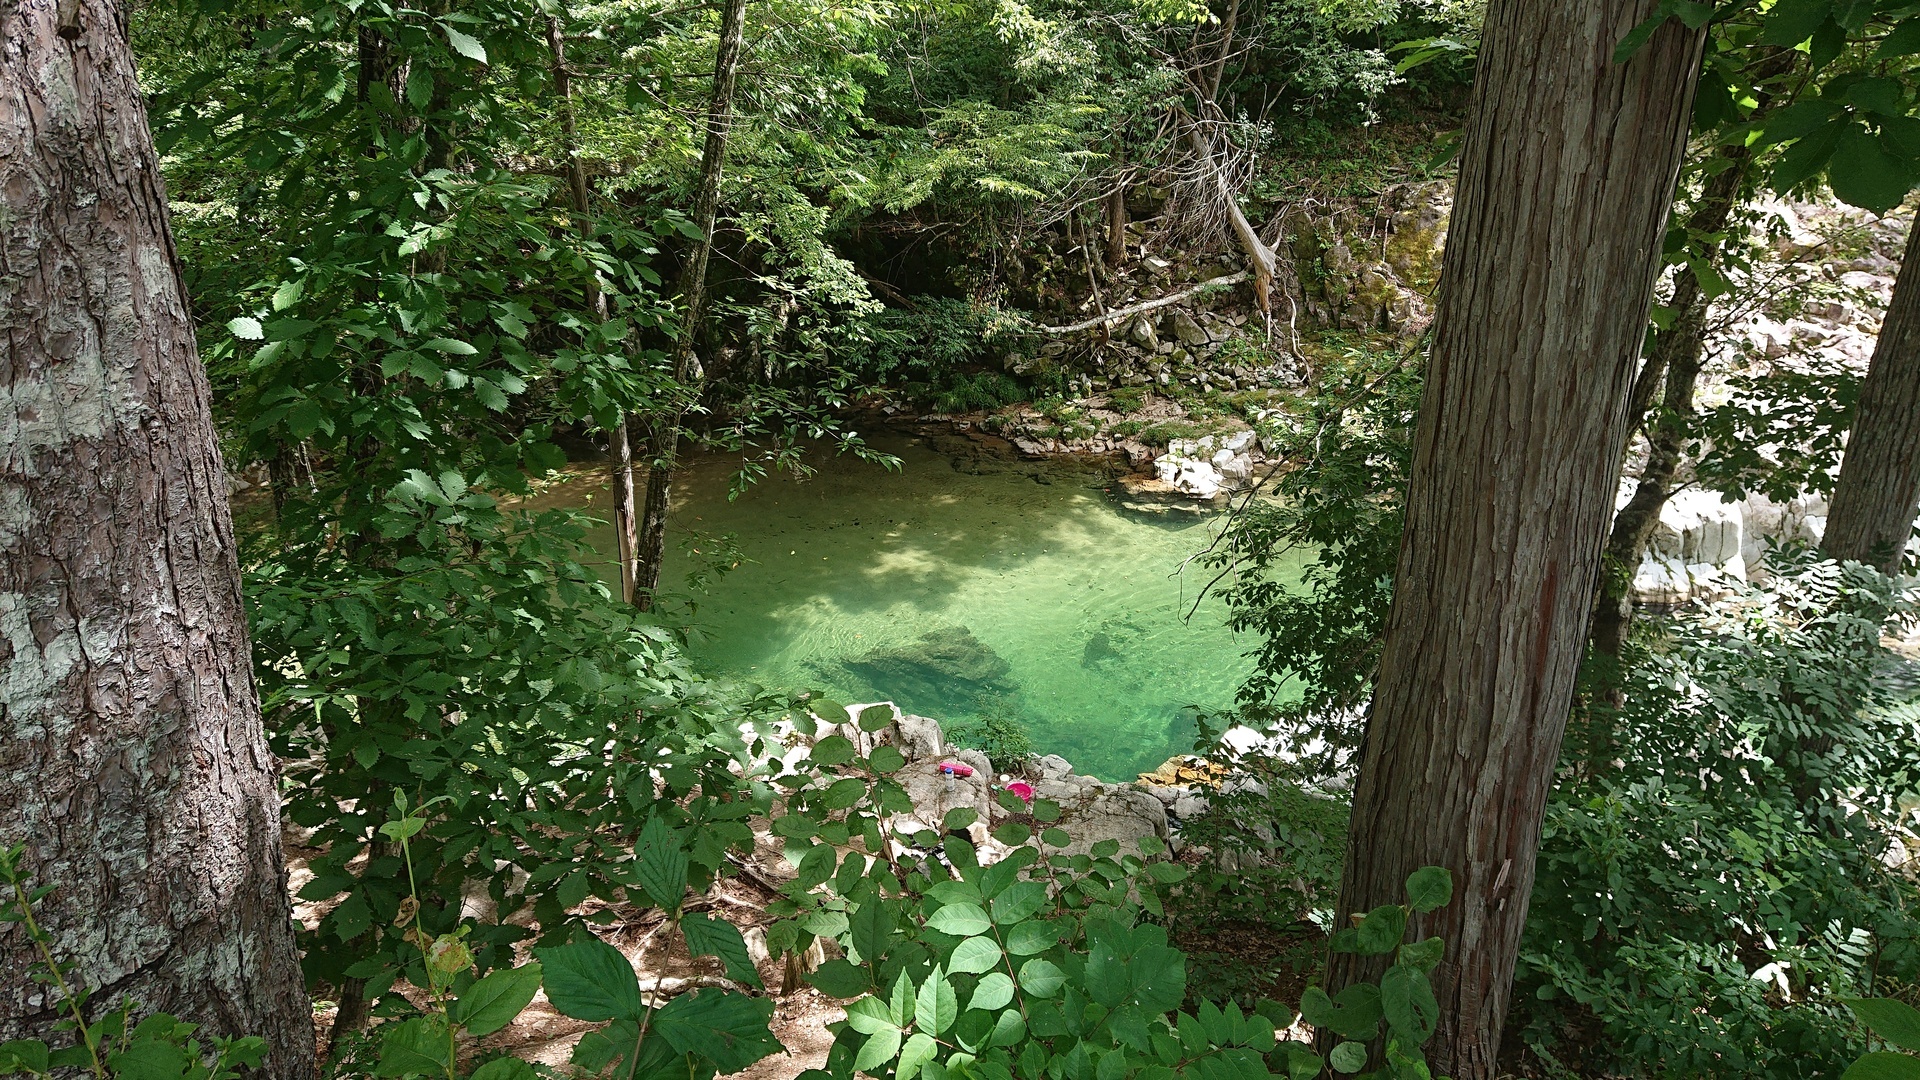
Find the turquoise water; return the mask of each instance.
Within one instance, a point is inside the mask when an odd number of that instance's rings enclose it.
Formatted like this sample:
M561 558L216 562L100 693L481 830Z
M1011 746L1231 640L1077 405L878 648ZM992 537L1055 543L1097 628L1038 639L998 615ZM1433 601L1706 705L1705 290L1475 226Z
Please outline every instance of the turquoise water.
M904 708L954 725L992 715L1025 728L1036 752L1065 755L1080 771L1111 779L1126 778L1192 746L1191 708L1224 709L1248 669L1247 642L1225 628L1219 602L1193 603L1209 572L1183 562L1210 543L1215 521L1140 515L1109 501L1096 474L1010 463L984 474L963 472L922 441L902 438L875 442L902 462L894 472L848 458L822 458L810 479L771 478L728 502L728 462L717 458L694 462L677 492L664 588L684 592L697 605L691 656L706 673L782 689L817 688L842 701L896 700ZM686 575L727 547L743 558L738 567L689 590Z

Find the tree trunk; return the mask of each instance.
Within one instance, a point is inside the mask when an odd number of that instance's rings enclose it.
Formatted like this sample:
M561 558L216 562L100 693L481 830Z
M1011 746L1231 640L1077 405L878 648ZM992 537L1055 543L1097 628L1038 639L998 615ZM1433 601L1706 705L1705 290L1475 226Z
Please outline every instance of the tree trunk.
M1211 142L1203 133L1198 120L1187 118L1187 140L1209 177L1223 212L1227 215L1235 236L1247 258L1252 276L1257 307L1264 312L1271 310L1272 285L1276 271L1277 259L1273 251L1266 246L1237 203L1237 198L1213 153Z
M637 547L634 601L643 611L652 608L665 551L665 531L670 510L670 494L685 413L698 398L704 380L695 350L708 299L706 276L713 242L739 62L743 48L746 0L726 0L718 39L712 93L707 118L700 183L691 217L702 233L692 248L681 276L682 320L675 342L673 364L676 380L687 397L655 426L650 448L652 455Z
M622 598L631 603L635 597L637 530L629 423L624 413L608 432L612 513ZM567 156L569 200L582 235L592 234L589 184L578 143L576 122L571 93L571 75L566 65L561 21L548 15L546 23L554 90L560 105L563 149ZM596 280L589 284L588 302L596 320L604 324L609 316L608 303Z
M1822 550L1832 558L1864 562L1891 574L1897 571L1920 508L1920 228L1911 228L1908 244L1862 389L1823 535Z
M56 954L96 991L95 1012L125 997L202 1025L203 1035L261 1035L270 1048L263 1075L301 1079L313 1073L313 1024L296 951L281 848L278 791L256 697L224 471L210 415L208 390L175 257L160 176L120 12L105 0L8 0L0 14L0 189L8 193L0 262L0 315L10 329L1 359L8 409L0 478L0 791L0 838L26 842L32 879L55 890L38 905ZM36 957L19 924L0 926L0 1038L54 1038L57 1016L28 972Z
M1126 200L1127 186L1123 179L1116 181L1115 186L1108 196L1106 262L1108 268L1117 268L1125 262L1127 255L1127 237L1128 215Z
M1669 22L1626 64L1613 62L1615 44L1656 9L1657 0L1491 1L1487 15L1418 430L1396 586L1353 804L1352 831L1336 924L1381 904L1403 902L1407 875L1426 864L1451 869L1457 893L1446 909L1413 918L1414 937L1444 937L1447 957L1432 974L1441 1018L1428 1052L1434 1074L1476 1080L1493 1076L1532 879L1543 809L1558 759L1623 451L1627 395L1647 316L1659 250L1683 149L1703 35ZM1330 991L1380 976L1383 961L1335 953L1328 962Z
M1657 331L1647 359L1633 385L1628 404L1629 424L1646 425L1650 454L1631 498L1615 515L1606 546L1590 637L1594 650L1617 660L1632 622L1631 583L1641 555L1653 535L1664 505L1671 495L1684 450L1687 425L1694 413L1693 400L1704 351L1709 299L1690 265L1676 276L1671 303L1677 314L1668 330ZM1721 151L1736 162L1713 177L1687 227L1696 232L1717 233L1726 228L1745 184L1751 157L1744 146L1723 147ZM1648 423L1654 392L1665 383L1660 412Z

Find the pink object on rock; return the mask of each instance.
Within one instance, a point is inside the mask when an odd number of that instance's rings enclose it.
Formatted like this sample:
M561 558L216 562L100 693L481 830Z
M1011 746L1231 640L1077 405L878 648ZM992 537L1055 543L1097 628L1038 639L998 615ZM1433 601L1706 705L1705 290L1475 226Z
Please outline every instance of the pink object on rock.
M963 778L971 777L975 771L972 767L963 763L951 761L941 762L939 768L940 772L947 775Z
M1007 784L1006 789L1030 804L1033 799L1035 793L1033 788L1025 782L1018 781Z

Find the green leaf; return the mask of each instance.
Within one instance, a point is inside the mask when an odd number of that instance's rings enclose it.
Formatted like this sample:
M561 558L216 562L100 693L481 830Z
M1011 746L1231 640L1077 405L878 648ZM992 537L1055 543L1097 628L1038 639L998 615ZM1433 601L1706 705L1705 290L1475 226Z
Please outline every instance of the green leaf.
M281 311L286 309L299 301L305 293L305 280L296 278L282 283L278 286L272 296L271 301L272 306L275 311Z
M0 1075L23 1071L37 1073L47 1073L49 1051L46 1042L33 1039L20 1039L0 1043Z
M1384 955L1392 952L1401 944L1405 934L1407 915L1407 909L1400 905L1382 905L1368 913L1357 928L1358 948L1361 955Z
M420 347L427 350L452 355L474 355L478 353L478 349L466 342L455 339L437 337L425 341Z
M1366 1066L1368 1054L1365 1045L1353 1042L1344 1042L1335 1046L1329 1056L1329 1063L1335 1071L1348 1074L1358 1073Z
M525 1061L511 1056L497 1058L482 1065L472 1072L467 1080L535 1080L536 1075L531 1065Z
M936 1055L936 1043L932 1037L922 1032L916 1032L906 1043L900 1052L898 1063L896 1067L895 1080L910 1080L921 1068Z
M1026 1038L1027 1030L1026 1020L1018 1008L1005 1010L996 1021L990 1041L993 1046L1004 1047L1016 1045Z
M1059 943L1059 931L1049 922L1038 920L1030 920L1016 925L1006 935L1006 950L1014 956L1029 956L1046 951Z
M1766 14L1760 43L1792 48L1808 40L1827 19L1832 6L1829 0L1779 0Z
M135 1039L124 1050L107 1055L107 1065L116 1080L180 1080L189 1070L192 1063L185 1049L171 1041L148 1037ZM442 1058L446 1053L444 1028L440 1033ZM379 1069L384 1070L386 1065L384 1047ZM444 1076L444 1068L437 1067L430 1071ZM376 1075L387 1076L400 1074L378 1071Z
M811 847L800 860L796 872L795 885L802 890L811 889L823 883L833 874L836 862L836 851L831 845L821 843Z
M657 814L649 818L636 843L637 866L636 873L641 884L655 904L668 913L678 913L683 902L687 878L688 858L675 832Z
M851 741L843 736L834 735L818 741L810 751L810 759L814 764L822 766L835 766L851 761L855 756L855 749Z
M967 937L985 933L992 925L985 911L977 905L968 903L959 903L943 906L927 919L927 927L938 932L960 937Z
M1187 974L1185 957L1179 950L1163 945L1150 945L1137 950L1129 965L1135 1002L1153 1013L1166 1012L1177 1007L1186 996Z
M638 1021L645 1013L637 976L628 960L619 950L603 941L592 940L534 950L543 967L542 982L548 997L556 1010L571 1018L590 1021L621 1020Z
M864 779L857 777L847 777L834 782L820 797L820 806L829 810L845 809L858 803L867 793L867 785Z
M854 1071L873 1072L879 1066L893 1059L901 1048L902 1032L897 1028L890 1027L872 1034L862 1046L854 1061Z
M528 1006L540 987L543 966L537 962L494 972L470 985L449 1008L449 1019L472 1035L483 1036L506 1026Z
M837 958L824 964L806 979L809 983L828 996L843 999L856 997L872 988L866 969L843 958Z
M1398 962L1414 967L1424 972L1430 972L1444 956L1444 940L1438 937L1431 937L1422 941L1410 943L1400 946L1396 953Z
M868 764L876 772L883 775L895 773L905 766L906 760L902 752L890 744L877 747L869 756Z
M1840 1080L1920 1080L1920 1059L1896 1052L1880 1051L1866 1054L1850 1066L1842 1075Z
M1906 1050L1920 1051L1920 1011L1900 1001L1882 998L1865 999L1855 998L1842 998L1843 1002L1865 1023L1872 1032L1892 1044Z
M1843 122L1829 122L1795 142L1782 156L1770 177L1769 184L1777 193L1785 193L1797 188L1820 171L1831 157L1841 135L1850 125Z
M396 1077L421 1074L444 1076L451 1065L452 1044L443 1022L438 1016L421 1016L396 1024L385 1030L375 1074L380 1077Z
M264 331L259 321L251 317L242 316L229 320L226 325L228 330L236 338L244 340L261 340L265 337Z
M977 936L965 939L956 947L949 961L949 970L956 973L977 974L990 971L1000 963L1003 953L1001 946L988 936Z
M1022 822L1008 821L995 828L991 834L995 840L1008 846L1015 847L1025 843L1032 835L1032 827Z
M920 987L916 999L915 1025L918 1030L935 1035L943 1034L952 1024L958 1010L956 994L939 965L935 965Z
M1428 913L1444 907L1452 900L1453 884L1451 872L1443 867L1430 866L1419 869L1409 876L1405 885L1408 904L1415 912Z
M882 704L865 706L854 719L859 730L870 733L880 731L892 723L892 707Z
M1012 1001L1015 989L1013 981L1006 973L995 971L980 980L969 1003L968 1008L992 1011L1002 1008Z
M1019 970L1019 987L1027 993L1040 998L1050 998L1060 992L1066 981L1066 977L1059 967L1045 959L1035 958L1025 962Z
M884 1002L875 997L864 997L849 1003L846 1009L848 1024L856 1032L870 1035L889 1028L897 1029L899 1025L894 1022Z
M1439 1008L1426 973L1419 968L1397 963L1383 975L1380 985L1382 1010L1388 1023L1401 1038L1410 1045L1422 1045L1436 1030Z
M1313 1080L1320 1076L1325 1066L1324 1060L1302 1045L1290 1043L1286 1045L1287 1055L1287 1080Z
M1920 17L1910 17L1903 20L1882 40L1875 53L1876 58L1890 58L1920 53Z
M1018 923L1034 915L1047 905L1048 897L1046 886L1035 881L1020 881L1011 885L991 901L991 918L996 925L1006 926Z
M696 913L682 916L680 923L691 954L695 956L715 956L721 960L728 976L736 981L755 987L761 986L760 978L749 956L741 930L727 920Z
M483 46L478 40L451 26L443 23L442 28L446 35L450 45L460 54L483 64L489 62Z
M1856 126L1850 125L1839 140L1828 168L1828 181L1835 195L1843 201L1876 214L1883 214L1899 205L1913 186L1914 177L1904 164L1886 151L1879 139Z
M782 1049L769 1030L774 1005L771 999L712 989L703 989L680 995L653 1015L653 1028L677 1051L683 1054L698 1054L714 1062L722 1075L736 1072Z

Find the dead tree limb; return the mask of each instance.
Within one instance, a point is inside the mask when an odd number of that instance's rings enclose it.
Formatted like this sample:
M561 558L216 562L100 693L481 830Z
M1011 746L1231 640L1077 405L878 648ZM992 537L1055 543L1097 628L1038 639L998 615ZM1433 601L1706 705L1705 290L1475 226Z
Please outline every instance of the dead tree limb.
M1039 333L1057 335L1076 333L1104 325L1109 325L1136 315L1175 304L1213 288L1229 286L1247 280L1250 275L1247 270L1206 280L1179 292L1109 312L1091 319L1063 326L1036 326L1032 328Z

